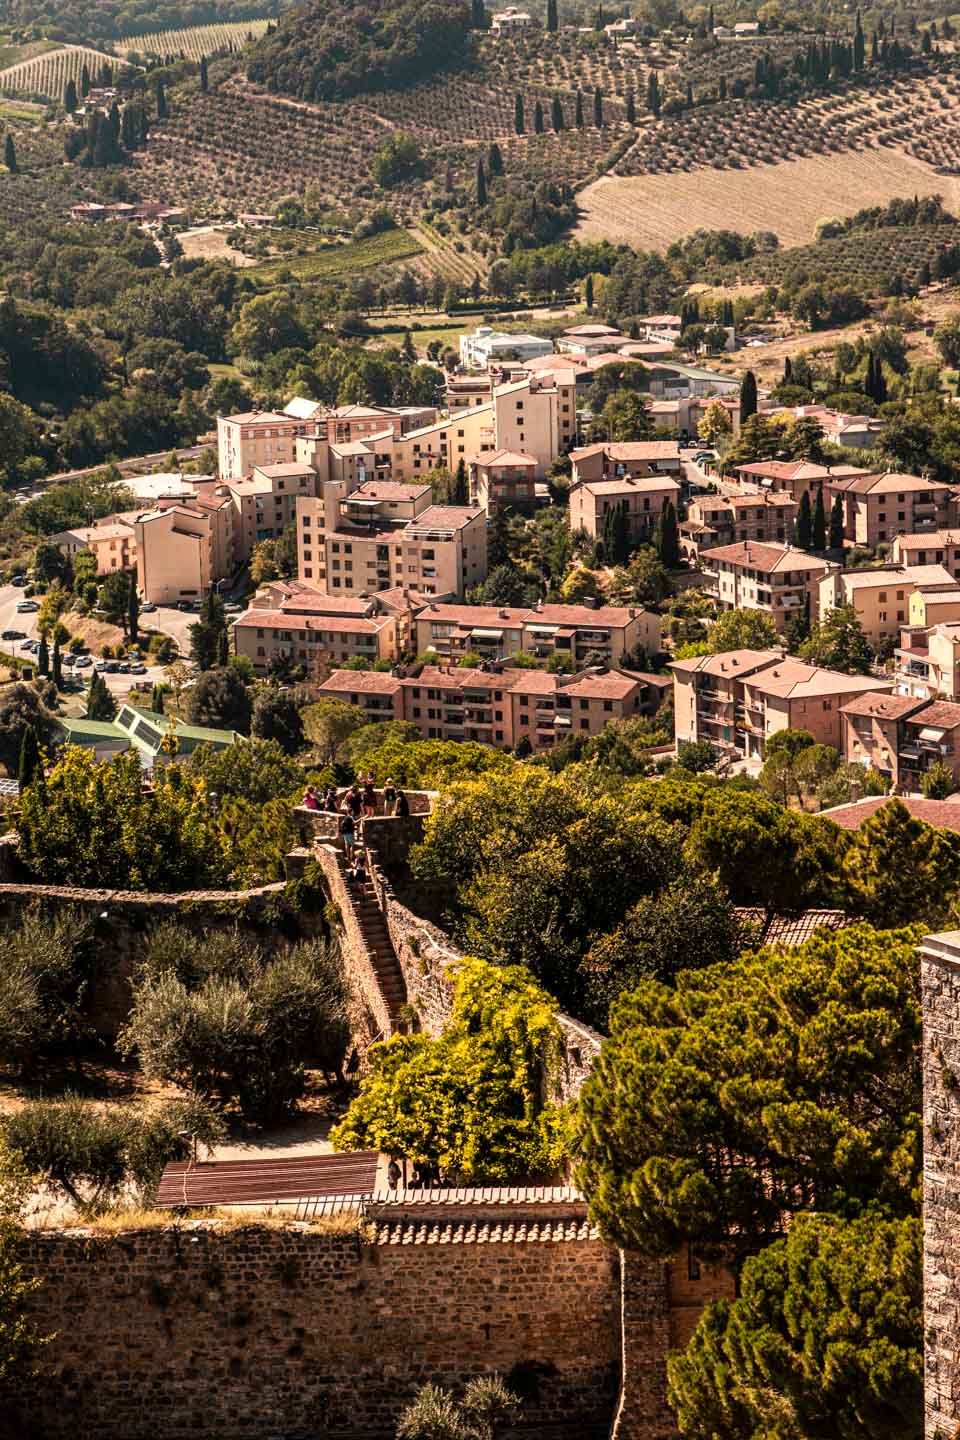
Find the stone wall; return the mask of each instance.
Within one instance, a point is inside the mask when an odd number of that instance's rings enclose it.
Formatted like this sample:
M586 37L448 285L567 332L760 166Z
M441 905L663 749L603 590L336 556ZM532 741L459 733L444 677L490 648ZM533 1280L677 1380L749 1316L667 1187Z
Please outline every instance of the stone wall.
M44 1332L57 1332L43 1353L41 1382L5 1415L7 1436L42 1435L49 1440L95 1435L101 1440L234 1440L251 1435L387 1437L403 1404L426 1381L457 1387L476 1374L500 1372L525 1394L524 1425L534 1434L607 1435L620 1387L620 1289L617 1253L598 1240L584 1220L531 1217L526 1207L489 1221L457 1213L436 1221L397 1220L332 1234L305 1224L220 1229L199 1223L103 1236L88 1232L33 1232L24 1239L25 1261L44 1282L31 1302L32 1317ZM647 1265L637 1284L646 1290L646 1309L658 1317L663 1305L662 1267ZM661 1430L641 1419L628 1440L659 1440Z
M341 956L350 993L349 1018L354 1042L362 1054L376 1040L390 1036L392 1032L389 1010L378 980L370 950L360 929L344 874L340 851L331 844L319 844L314 856L322 869L330 899L336 908Z
M921 977L924 1029L923 1042L924 1176L925 1440L954 1440L960 1430L960 1374L957 1357L960 1353L960 931L927 937L921 947Z

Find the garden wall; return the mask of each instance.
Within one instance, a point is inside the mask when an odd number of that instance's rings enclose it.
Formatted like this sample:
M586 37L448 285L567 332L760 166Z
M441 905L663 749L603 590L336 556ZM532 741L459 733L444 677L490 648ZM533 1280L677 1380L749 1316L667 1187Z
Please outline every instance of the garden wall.
M487 1218L464 1207L440 1220L397 1217L334 1234L305 1224L219 1229L199 1223L103 1236L88 1232L32 1232L25 1237L25 1261L44 1282L31 1302L32 1319L54 1338L43 1353L41 1381L0 1420L6 1436L42 1435L49 1440L96 1434L100 1440L233 1440L252 1435L386 1437L404 1403L427 1380L457 1387L474 1375L499 1371L525 1394L524 1421L534 1434L607 1435L620 1393L621 1295L618 1255L580 1218L542 1214L526 1205ZM641 1363L662 1389L664 1266L643 1262L632 1287L631 1345L640 1345ZM661 1400L622 1435L630 1440L658 1440L666 1434Z

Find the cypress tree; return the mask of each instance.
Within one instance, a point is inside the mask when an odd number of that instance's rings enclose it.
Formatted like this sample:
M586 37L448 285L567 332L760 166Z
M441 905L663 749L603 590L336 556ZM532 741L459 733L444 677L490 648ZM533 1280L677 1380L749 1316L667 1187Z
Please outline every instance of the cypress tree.
M89 93L91 86L91 82L88 67L83 65L81 73L80 94L85 98Z
M121 130L121 117L119 107L116 101L114 101L109 112L109 120L110 130L113 136L115 142L119 141Z
M808 491L804 491L800 500L796 523L796 542L799 548L806 550L810 548L812 531L810 498Z
M540 100L537 100L535 104L534 119L534 130L536 134L544 134L544 124L543 109Z
M135 574L130 579L127 612L127 631L129 642L134 645L138 643L139 634L138 630L140 611L140 601Z
M676 510L671 500L667 499L663 502L657 528L657 550L662 564L668 569L675 569L679 563L679 540Z
M561 102L558 96L554 96L551 103L551 113L552 125L555 132L562 132L565 128L565 121Z
M844 536L844 508L841 495L837 495L831 508L829 536L829 549L838 550L842 548Z
M34 778L41 769L41 757L39 744L36 733L31 725L24 730L19 753L18 776L19 787L21 794L33 782Z
M168 116L168 107L163 80L158 80L155 93L156 108L157 118L162 120Z
M225 667L229 661L229 633L225 626L218 631L216 638L216 662L218 667Z
M586 276L584 290L584 300L586 308L588 312L593 310L594 302L594 284L592 272Z
M865 60L865 41L859 8L856 14L852 61L854 70L859 71L863 69Z
M501 150L496 142L491 142L488 153L488 165L490 176L494 175L499 176L503 174L503 162Z
M164 711L164 707L165 693L163 685L155 682L152 688L150 708L154 713L163 715Z
M40 639L37 655L37 670L39 675L43 677L48 677L50 665L48 644L45 634Z
M547 0L546 24L548 32L556 32L558 28L558 19L557 0Z
M456 471L451 496L451 503L455 505L467 505L469 501L468 480L464 457L460 457Z
M658 78L655 71L651 71L648 78L647 95L647 109L653 114L655 118L659 117L661 109L661 98Z
M694 99L692 86L692 82L688 79L686 89L686 104L687 108L693 108L694 104Z
M629 125L636 126L636 106L634 93L631 90L626 97L626 118Z
M575 108L575 123L578 128L583 128L584 124L584 117L582 95L579 88L576 93Z
M477 160L476 187L476 203L479 208L484 207L487 203L487 189L485 172L482 157Z
M9 172L13 174L18 173L18 164L15 145L12 134L8 132L5 139L4 158L4 162Z
M205 56L200 58L199 73L199 84L201 93L207 93L209 88L208 63Z
M826 547L826 520L824 504L823 488L822 485L818 488L813 513L811 539L811 546L816 551L823 551Z
M62 665L59 636L55 636L52 658L51 676L52 680L58 691L62 691L63 685Z
M485 28L486 22L486 12L483 0L472 0L471 7L471 24L473 29L481 29Z
M744 421L757 412L757 386L755 376L751 370L746 370L740 388L740 414L741 426Z
M523 95L518 93L515 98L515 105L514 126L516 135L523 135L525 131L524 100Z
M64 90L64 110L71 115L75 112L78 102L77 89L75 81L72 78L68 80Z
M116 703L103 677L95 671L91 679L87 698L86 719L98 721L108 721L113 719L116 713Z
M719 81L718 97L720 101L725 101L727 97L727 84L725 75L721 74Z
M599 86L594 90L593 108L594 122L597 128L602 128L604 124L602 92Z
M791 383L792 377L792 362L790 357L786 355L784 362L783 383L787 384Z

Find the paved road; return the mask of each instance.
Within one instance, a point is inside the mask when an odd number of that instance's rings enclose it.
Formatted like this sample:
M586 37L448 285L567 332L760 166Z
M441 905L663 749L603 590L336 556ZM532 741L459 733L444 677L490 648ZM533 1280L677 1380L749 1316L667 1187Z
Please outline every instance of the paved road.
M170 449L145 456L133 457L115 462L121 475L133 475L149 473L164 465L171 452ZM97 465L76 470L58 473L33 482L38 488L47 485L62 483L98 473L108 467L110 462L104 461ZM195 459L211 444L215 445L215 437L212 441L194 446L178 448L176 452L180 461Z

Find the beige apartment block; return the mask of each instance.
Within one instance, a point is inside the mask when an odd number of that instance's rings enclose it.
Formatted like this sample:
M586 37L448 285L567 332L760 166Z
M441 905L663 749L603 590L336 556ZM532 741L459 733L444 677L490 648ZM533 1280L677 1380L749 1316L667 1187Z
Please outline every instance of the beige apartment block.
M486 515L480 508L433 505L429 485L381 481L366 482L348 493L341 493L344 487L333 483L322 487L319 495L302 499L297 507L298 577L332 594L369 594L398 587L421 592L426 596L463 596L467 587L483 582L487 571Z
M833 570L821 579L819 585L819 602L821 614L834 607L846 604L852 605L866 637L874 647L897 637L902 626L911 623L923 623L911 617L911 597L916 593L960 593L960 588L943 566L927 565L911 567L888 567L848 571Z
M295 461L295 439L313 428L312 423L302 418L279 412L254 412L217 418L219 478L231 482L249 477L255 469Z
M872 550L883 544L892 543L898 534L913 535L926 531L934 532L947 528L955 517L951 486L920 476L888 472L830 479L826 488L831 503L839 495L844 505L844 538L849 543Z
M893 543L892 558L895 563L906 566L912 566L934 564L943 565L954 578L960 578L960 530L948 529L910 534L898 534Z
M629 537L633 544L649 537L660 515L664 502L669 500L677 507L682 489L676 481L664 475L635 476L625 475L619 478L604 480L585 480L573 485L569 493L569 522L572 533L582 532L594 539L602 539L606 514L621 505L626 513Z
M681 553L693 563L697 563L703 551L750 540L772 545L792 543L798 506L789 494L782 492L771 493L764 492L753 495L704 495L690 502L686 518L680 525Z
M844 705L844 755L847 760L877 769L889 779L899 793L920 794L926 773L941 764L951 771L955 786L960 776L960 705L941 700L925 701L905 696L868 694Z
M361 612L352 614L339 611L328 614L297 615L285 610L252 609L239 617L232 629L235 652L250 659L257 673L265 673L273 663L282 660L305 665L310 678L322 678L333 668L358 659L371 664L377 660L395 660L399 653L397 616L376 612L370 604L360 601Z
M515 607L468 606L435 602L427 605L415 616L416 653L432 652L454 660L470 652L492 661L506 660L522 651L545 664L555 653L569 658L575 670L598 660L612 667L623 667L635 655L656 653L661 647L661 617L638 607L599 607L541 604L531 610Z
M256 467L249 479L232 481L228 486L234 509L234 529L236 554L239 563L248 560L255 546L263 541L279 539L288 525L295 524L297 499L316 495L318 480L316 471L304 462L292 461L287 463Z
M71 529L51 536L50 543L57 546L63 554L71 558L83 551L91 552L96 561L98 574L104 575L117 571L133 568L137 560L136 537L132 523L110 517L95 526Z
M895 678L898 694L921 699L944 698L955 701L960 699L960 622L946 622L930 627L906 627L900 630L899 644L895 652L896 665Z
M599 481L633 474L646 475L651 473L681 477L679 442L672 440L655 440L624 443L597 443L571 451L573 485L583 481Z
M537 467L536 457L524 452L512 452L508 450L484 452L469 459L469 480L471 500L488 513L503 508L528 508L536 502L535 478Z
M748 541L709 550L703 554L701 564L708 581L707 589L725 609L739 608L756 609L770 616L778 631L782 632L793 615L803 611L809 599L811 617L815 619L818 612L818 583L830 568L826 562L790 546L770 545Z
M833 501L826 491L833 483L869 476L870 472L859 467L843 465L829 467L809 461L782 461L770 460L750 463L736 467L736 472L739 482L754 491L758 487L767 491L788 493L799 504L804 493L808 494L812 505L815 501L817 492L823 489L825 507Z
M843 733L842 706L853 697L893 686L872 676L852 676L806 664L776 651L744 650L675 661L671 664L675 682L676 740L708 741L722 750L761 760L767 738L781 730L793 728L808 730L817 742L841 748Z
M186 501L161 501L156 509L140 514L134 523L136 541L138 586L144 600L156 604L174 604L184 600L202 598L218 580L231 576L235 567L232 506L229 497L225 495Z

